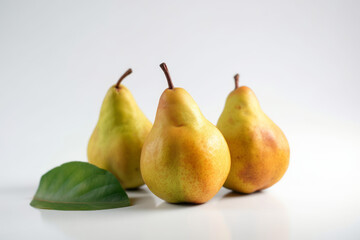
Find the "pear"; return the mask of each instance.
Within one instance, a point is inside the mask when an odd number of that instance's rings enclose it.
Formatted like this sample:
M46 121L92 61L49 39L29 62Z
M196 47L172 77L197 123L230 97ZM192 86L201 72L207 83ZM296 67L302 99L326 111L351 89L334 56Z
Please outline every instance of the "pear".
M204 117L199 108L191 96L183 88L174 88L166 64L162 63L160 66L164 72L168 82L169 88L164 91L160 98L155 120L154 124L143 146L140 165L143 178L146 184L152 192L160 198L171 203L203 203L209 200L219 191L226 179L229 172L231 163L229 150L226 141L218 129Z
M288 168L290 153L288 142L284 134L278 126L263 112L256 97L254 92L246 86L238 87L239 75L235 74L235 90L232 91L227 98L224 109L218 121L217 126L224 136L228 144L231 155L231 169L228 177L223 187L225 187L241 193L250 193L270 187L280 180Z
M146 137L150 131L152 124L146 117L139 107L130 91L125 86L120 85L123 79L133 71L130 68L118 81L118 82L109 89L102 104L99 119L90 139L88 145L87 153L89 162L99 167L107 170L114 174L119 181L123 188L128 189L136 188L144 184L140 171L140 156L142 147Z

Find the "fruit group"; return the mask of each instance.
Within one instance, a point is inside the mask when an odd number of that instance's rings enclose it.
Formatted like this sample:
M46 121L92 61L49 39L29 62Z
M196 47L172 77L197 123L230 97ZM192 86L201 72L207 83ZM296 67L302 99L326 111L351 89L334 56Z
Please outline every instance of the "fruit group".
M140 171L140 157L141 151L144 141L152 126L151 122L148 120L136 103L134 98L129 90L125 86L120 85L123 79L132 72L130 68L119 80L118 82L109 89L102 104L99 119L94 131L89 141L87 153L89 162L101 168L108 170L116 176L123 188L127 189L132 188L136 188L144 184Z
M217 126L224 136L228 144L231 155L231 169L228 177L224 185L225 187L241 193L251 193L271 186L280 180L288 168L290 153L288 142L285 136L279 127L263 112L253 91L246 86L238 87L239 74L235 76L235 90L232 91L227 98L224 109L218 121Z
M169 75L166 65L164 63L160 65L167 77L169 88L165 90L161 96L158 107L154 124L144 144L141 155L141 172L144 180L148 187L154 194L168 202L173 203L189 202L190 203L203 203L209 200L219 191L226 179L230 169L230 155L228 147L224 138L218 129L203 116L199 108L191 96L183 88L174 88Z

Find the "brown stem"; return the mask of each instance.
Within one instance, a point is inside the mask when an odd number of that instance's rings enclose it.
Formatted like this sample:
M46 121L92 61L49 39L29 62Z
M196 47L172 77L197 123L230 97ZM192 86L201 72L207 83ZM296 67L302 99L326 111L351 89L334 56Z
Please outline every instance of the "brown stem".
M164 73L167 79L168 84L169 88L169 89L173 89L174 88L169 72L167 67L165 63L161 63L160 66Z
M239 86L239 79L240 75L238 74L237 73L234 77L235 81L235 88L236 90Z
M119 88L120 84L124 78L131 74L132 73L132 69L130 67L119 79L115 86L115 88Z

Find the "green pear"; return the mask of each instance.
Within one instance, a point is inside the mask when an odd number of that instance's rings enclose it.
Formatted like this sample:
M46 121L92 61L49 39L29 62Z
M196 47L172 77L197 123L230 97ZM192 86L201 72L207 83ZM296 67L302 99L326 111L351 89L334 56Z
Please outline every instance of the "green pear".
M224 138L218 129L204 117L195 101L183 88L174 88L166 65L164 63L160 65L164 72L168 82L169 88L165 90L161 96L158 107L155 120L154 125L144 143L141 155L141 173L146 184L152 192L160 198L171 203L179 203L183 202L194 203L203 203L209 200L220 190L226 179L230 169L230 155L228 147Z
M130 68L118 81L118 82L109 89L102 104L99 119L90 139L88 145L87 153L89 162L101 168L108 170L116 176L122 186L126 189L136 188L144 184L140 171L140 156L142 147L146 137L150 131L152 124L146 117L139 107L130 91L125 86L120 85L123 79L133 71Z
M254 92L246 86L238 87L239 75L235 75L235 90L232 91L227 98L224 109L218 121L217 126L224 136L228 144L231 155L231 169L228 177L224 185L225 187L241 193L250 193L267 188L279 181L285 173L288 167L290 155L289 144L284 134L281 130L262 110Z

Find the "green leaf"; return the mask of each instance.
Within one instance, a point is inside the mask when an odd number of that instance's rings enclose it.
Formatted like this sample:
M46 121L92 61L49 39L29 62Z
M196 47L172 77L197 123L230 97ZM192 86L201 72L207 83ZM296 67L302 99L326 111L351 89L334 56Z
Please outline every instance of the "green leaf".
M114 208L124 207L130 205L130 201L126 193L114 175L107 171L99 168L89 163L73 161L62 165L51 170L42 176L38 189L30 205L36 208L63 210L94 210Z

